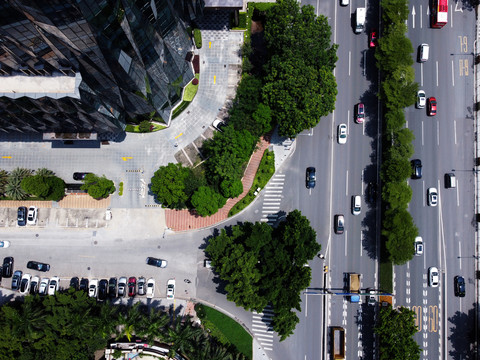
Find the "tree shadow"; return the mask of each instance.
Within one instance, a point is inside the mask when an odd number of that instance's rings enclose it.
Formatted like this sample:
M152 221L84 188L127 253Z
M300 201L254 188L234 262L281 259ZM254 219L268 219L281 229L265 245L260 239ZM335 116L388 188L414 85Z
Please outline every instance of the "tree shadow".
M476 359L474 346L475 342L475 318L476 314L475 307L478 305L474 303L472 308L466 313L464 312L456 311L453 316L448 318L448 322L451 324L450 329L450 335L448 338L451 344L451 349L449 352L449 358L455 360L461 360Z

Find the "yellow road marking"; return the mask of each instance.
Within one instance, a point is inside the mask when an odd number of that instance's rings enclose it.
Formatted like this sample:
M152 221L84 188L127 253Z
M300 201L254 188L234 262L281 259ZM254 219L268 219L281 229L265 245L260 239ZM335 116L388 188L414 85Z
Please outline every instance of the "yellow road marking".
M212 42L210 40L209 44L209 48L211 48L211 46Z
M176 139L183 135L183 133L180 133L179 135L174 138Z
M11 156L2 156L2 158L7 159L9 159L13 157Z
M125 161L132 159L134 158L132 157L122 157L122 160Z
M216 76L214 74L214 84L216 84Z

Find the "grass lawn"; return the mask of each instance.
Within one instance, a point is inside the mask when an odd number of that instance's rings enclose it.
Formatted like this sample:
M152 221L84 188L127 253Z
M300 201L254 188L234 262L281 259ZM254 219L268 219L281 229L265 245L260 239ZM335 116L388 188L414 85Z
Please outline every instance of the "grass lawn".
M222 343L226 341L231 344L232 344L242 353L252 360L252 342L253 340L250 334L237 322L226 315L212 308L202 304L197 304L195 308L199 317L202 321L202 325L207 329L209 329L211 334L219 339Z
M190 83L186 85L184 93L183 100L186 101L191 102L195 96L197 92L198 88L198 85L193 85L191 81ZM200 74L195 74L195 78L199 80L199 78Z
M127 132L140 133L138 126L139 125L132 125L128 124L125 130ZM163 129L167 127L165 126L154 123L151 124L154 126L154 127L152 131L150 132L155 132Z

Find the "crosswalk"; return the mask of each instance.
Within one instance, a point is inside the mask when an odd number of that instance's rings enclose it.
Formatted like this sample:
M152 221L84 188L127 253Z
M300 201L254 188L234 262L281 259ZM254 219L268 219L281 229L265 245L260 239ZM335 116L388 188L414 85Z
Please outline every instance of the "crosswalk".
M285 181L285 174L275 174L269 182L265 188L264 193L262 211L262 216L261 221L266 222L270 225L274 225L277 220L281 202L283 189Z
M272 306L268 305L261 313L253 312L252 325L252 330L256 339L259 341L264 350L273 351L273 334L274 336L273 328L271 324L274 316L274 312Z

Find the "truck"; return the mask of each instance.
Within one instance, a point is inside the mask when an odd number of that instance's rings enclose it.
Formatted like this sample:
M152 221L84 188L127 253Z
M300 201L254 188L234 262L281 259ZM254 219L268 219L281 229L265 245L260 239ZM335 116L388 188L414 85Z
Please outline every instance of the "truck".
M333 359L341 360L345 359L345 329L341 327L332 327L332 341Z
M364 28L365 24L366 14L366 8L357 8L355 16L355 33L358 34L362 32Z
M349 284L350 302L353 303L359 303L360 301L359 291L360 289L360 274L354 273L350 273L349 276Z

